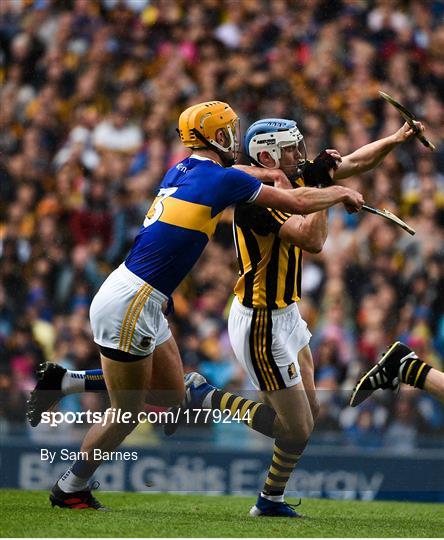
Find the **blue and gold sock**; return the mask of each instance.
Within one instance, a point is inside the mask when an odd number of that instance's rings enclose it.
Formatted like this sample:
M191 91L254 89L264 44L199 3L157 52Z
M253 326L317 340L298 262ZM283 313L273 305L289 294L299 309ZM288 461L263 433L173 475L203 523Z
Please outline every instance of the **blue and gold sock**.
M96 369L98 370L75 371L67 370L62 380L62 390L65 395L87 392L98 392L107 390L102 369Z

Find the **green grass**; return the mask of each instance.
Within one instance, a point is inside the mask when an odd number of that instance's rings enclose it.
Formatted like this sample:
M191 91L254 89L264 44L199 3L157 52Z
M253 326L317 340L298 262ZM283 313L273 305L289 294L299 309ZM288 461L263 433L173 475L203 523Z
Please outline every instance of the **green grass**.
M98 493L99 500L110 508L110 512L52 509L49 504L48 493L39 491L1 490L1 536L7 537L224 537L441 537L444 532L444 515L442 505L390 502L333 501L329 500L305 499L299 510L310 519L300 520L284 518L252 518L248 516L248 510L254 501L253 497L179 495L161 494L115 493Z

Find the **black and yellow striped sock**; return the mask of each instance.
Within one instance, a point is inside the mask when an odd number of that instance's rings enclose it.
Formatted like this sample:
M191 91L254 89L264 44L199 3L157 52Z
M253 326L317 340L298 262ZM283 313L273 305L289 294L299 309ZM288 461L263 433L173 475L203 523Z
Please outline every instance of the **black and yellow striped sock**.
M234 394L216 389L212 392L210 397L211 401L211 408L223 411L230 410L230 416L242 421L251 428L269 437L273 437L273 428L276 415L275 411L270 407L262 403L241 397ZM204 400L204 407L207 405Z
M262 493L267 496L277 497L282 496L291 474L298 462L304 449L306 444L296 445L287 443L277 439L275 442L272 460L264 486Z
M399 377L400 381L404 383L418 388L423 389L425 380L427 375L431 369L431 366L427 364L418 358L412 357L414 358L406 358L401 364L399 371Z

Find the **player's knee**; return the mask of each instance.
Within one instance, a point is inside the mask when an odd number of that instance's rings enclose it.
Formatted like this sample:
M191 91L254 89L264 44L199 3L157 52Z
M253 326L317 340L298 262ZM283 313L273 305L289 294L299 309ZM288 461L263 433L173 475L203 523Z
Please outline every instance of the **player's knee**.
M307 442L310 437L312 433L314 428L314 423L313 418L311 415L310 417L306 418L305 423L304 421L299 429L299 432L294 434L294 436L298 442Z
M282 429L281 437L287 441L297 444L302 444L307 442L313 430L314 426L313 416L311 414L304 417L305 418L295 417L290 417L283 419L281 419Z
M317 398L316 397L311 405L311 410L313 419L313 423L316 422L317 419L319 415L320 409L320 404Z

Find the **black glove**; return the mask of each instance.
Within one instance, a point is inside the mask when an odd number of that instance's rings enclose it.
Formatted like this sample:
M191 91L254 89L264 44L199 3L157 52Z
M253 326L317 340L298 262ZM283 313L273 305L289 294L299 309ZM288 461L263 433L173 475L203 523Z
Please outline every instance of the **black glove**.
M306 187L327 187L335 184L329 173L330 169L337 169L337 162L333 157L324 150L312 161L311 160L307 160L302 168L302 174L304 181Z

